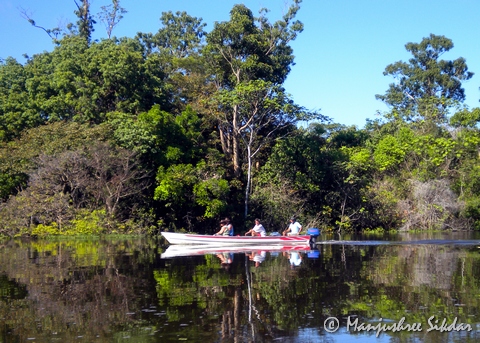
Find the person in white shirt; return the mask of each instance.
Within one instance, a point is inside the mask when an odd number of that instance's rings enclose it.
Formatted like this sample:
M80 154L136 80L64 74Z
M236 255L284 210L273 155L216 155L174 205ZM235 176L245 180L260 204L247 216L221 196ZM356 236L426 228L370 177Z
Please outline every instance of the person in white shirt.
M298 222L297 222L295 217L293 217L290 219L290 223L288 228L284 231L283 232L283 236L293 236L298 235L301 233L302 229L302 225Z
M245 236L249 235L256 236L262 236L262 237L266 236L266 231L262 224L261 223L260 219L256 218L258 219L255 219L255 226L246 233L245 232Z

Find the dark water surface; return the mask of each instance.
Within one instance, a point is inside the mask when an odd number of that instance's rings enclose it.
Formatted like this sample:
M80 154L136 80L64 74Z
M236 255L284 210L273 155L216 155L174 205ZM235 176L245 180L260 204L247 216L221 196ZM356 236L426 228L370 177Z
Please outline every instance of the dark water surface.
M164 246L153 238L121 238L26 241L14 240L0 243L0 343L15 342L275 342L480 342L480 237L477 233L457 232L446 234L402 234L380 237L324 236L315 250L271 249L267 250L241 249L231 252L225 249L182 249Z

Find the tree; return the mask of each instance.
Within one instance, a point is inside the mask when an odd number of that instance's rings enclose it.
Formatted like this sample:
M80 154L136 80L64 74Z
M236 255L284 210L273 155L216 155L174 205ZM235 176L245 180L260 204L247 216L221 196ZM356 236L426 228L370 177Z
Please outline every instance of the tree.
M24 9L20 9L21 15L21 16L25 19L34 27L38 28L42 30L46 33L49 34L47 35L55 41L62 32L62 30L58 27L52 29L46 28L37 24L34 19L32 19L29 13Z
M293 214L306 220L312 210L317 211L324 204L322 192L324 190L326 169L328 162L328 158L322 149L326 142L322 135L325 131L318 125L305 129L301 128L294 131L294 134L276 142L264 165L260 169L254 187L255 191L252 195L252 205L257 205L265 211L261 218L272 226L283 226Z
M25 9L20 9L21 14L32 26L40 29L47 33L52 40L56 42L60 34L76 36L82 37L89 45L91 40L91 36L94 31L94 25L96 22L90 12L90 0L83 0L79 3L75 0L74 1L77 8L74 12L78 19L76 25L72 23L68 23L66 31L58 27L51 29L38 25L36 22ZM116 4L117 0L111 0ZM105 7L101 8L106 12Z
M91 36L94 31L93 25L97 22L93 18L90 12L90 0L81 0L81 4L74 0L77 7L77 11L74 11L78 18L77 24L80 37L84 38L89 44L91 40Z
M174 14L170 12L163 12L160 19L162 26L155 35L141 33L137 34L137 38L141 40L145 45L150 54L156 51L165 54L178 58L184 58L197 53L202 45L205 34L203 28L207 25L202 22L202 18L193 17L184 12L178 11Z
M414 56L407 62L400 61L386 67L384 75L392 75L398 81L390 86L385 95L375 96L392 107L392 111L386 117L391 120L373 132L371 145L376 187L372 187L370 192L381 203L388 205L388 198L395 200L395 217L404 222L406 228L411 224L424 228L446 225L454 227L465 225L466 221L459 216L464 206L464 200L472 200L471 205L476 206L476 196L470 192L470 178L477 173L470 168L472 159L477 160L477 139L471 130L476 124L479 117L477 111L459 110L447 121L452 107L459 108L465 97L462 81L470 79L474 74L468 71L465 59L461 57L454 60L442 60L441 56L453 48L453 42L448 38L431 34L419 43L409 43L404 47ZM449 202L426 201L428 191ZM467 215L476 219L477 215L474 211ZM427 208L420 205L428 204Z
M101 6L102 12L99 13L98 16L105 26L107 34L108 39L110 39L114 28L119 22L123 18L123 14L128 13L124 8L120 6L120 0L112 0L112 4L105 6Z
M36 126L43 122L39 113L32 113L28 111L28 95L26 82L29 78L29 74L25 67L12 58L8 58L4 61L0 62L0 141L7 141L19 135L22 130Z
M262 80L278 86L282 84L286 77L293 62L293 51L289 44L304 27L301 23L293 20L299 8L300 0L296 0L282 20L270 25L265 16L255 19L251 11L243 5L234 6L230 14L230 21L226 22L216 23L214 28L207 36L207 46L204 52L212 70L214 77L213 81L218 90L232 91L238 85L255 80ZM227 157L231 158L235 176L239 177L241 173L241 139L239 130L242 126L239 110L242 104L236 104L218 117L220 137L223 151Z
M261 17L255 18L250 10L243 5L234 6L230 14L230 21L215 24L214 29L207 36L207 45L203 52L210 66L217 92L211 99L211 112L217 119L220 139L223 152L232 162L234 175L237 179L241 177L244 158L247 166L247 177L245 191L245 215L247 217L253 160L261 148L293 127L299 120L320 119L317 113L310 113L292 102L282 87L293 61L293 51L289 44L303 29L303 25L294 19L299 8L300 1L296 0L282 19L272 24L265 17L266 10L261 11Z
M182 111L188 105L193 106L196 110L202 108L201 102L211 93L212 85L208 83L210 78L206 70L206 65L200 52L204 44L205 34L204 28L206 25L201 18L192 17L185 12L164 12L160 18L162 26L157 33L138 33L136 38L142 45L149 59L155 59L165 73L172 101L172 107L178 112Z
M87 167L90 173L90 182L86 187L89 193L92 194L97 205L104 205L108 214L113 218L117 215L117 211L121 203L121 201L140 193L149 186L148 172L144 170L137 157L137 153L121 148L115 147L108 143L99 142L88 148L86 153Z
M465 59L461 57L452 61L440 60L441 55L453 48L453 42L449 38L432 34L418 43L406 43L405 48L414 56L407 62L399 61L386 67L384 74L393 76L398 82L390 84L385 95L376 95L376 98L393 107L393 115L397 114L407 121L414 121L423 119L428 122L435 123L443 123L446 118L448 107L452 105L452 101L463 102L465 98L464 90L461 86L461 81L470 79L474 74L468 71Z
M244 203L244 215L247 216L248 210L249 196L251 192L252 168L254 159L261 149L274 140L274 138L280 136L291 129L297 121L310 118L314 116L305 111L299 106L294 104L288 97L283 88L276 86L272 83L261 80L256 80L238 84L232 91L222 90L218 93L219 98L218 102L223 108L223 113L236 112L236 126L231 125L229 129L235 132L240 139L246 150L245 158L247 166L245 194Z
M26 187L29 179L29 175L38 167L38 156L42 154L51 155L57 155L66 150L76 150L83 146L91 146L93 141L102 140L106 140L108 135L108 126L104 125L91 126L87 125L83 125L73 122L56 122L48 125L44 125L28 130L23 131L19 138L9 142L4 143L0 143L0 201L7 200L9 196L15 194Z

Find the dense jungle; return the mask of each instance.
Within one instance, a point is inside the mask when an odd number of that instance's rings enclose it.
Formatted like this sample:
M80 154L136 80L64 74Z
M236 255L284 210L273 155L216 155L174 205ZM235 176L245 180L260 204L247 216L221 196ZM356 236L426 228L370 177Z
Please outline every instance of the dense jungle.
M5 237L115 233L154 235L163 230L179 230L212 233L217 229L219 219L230 216L239 234L253 224L253 218L260 217L268 231L278 231L285 227L289 217L295 215L305 227L317 227L327 231L446 230L479 230L480 226L479 108L467 108L462 83L473 76L463 56L453 60L440 59L444 53L454 49L454 41L444 36L433 34L404 45L411 57L408 61L394 61L385 68L384 75L393 81L383 94L372 95L389 106L390 110L361 128L346 126L294 102L283 85L294 62L294 52L290 44L304 29L295 16L301 9L301 0L293 0L282 18L271 20L266 10L255 15L245 5L234 5L228 21L217 22L209 33L203 21L184 12L164 12L157 33L139 33L134 37L115 37L115 27L126 12L118 0L103 8L104 13L97 19L90 12L90 0L81 0L73 10L78 20L65 29L40 27L31 17L32 30L43 29L52 39L52 50L28 56L24 64L11 57L0 59L0 235ZM102 22L107 28L104 39L92 40L92 34Z

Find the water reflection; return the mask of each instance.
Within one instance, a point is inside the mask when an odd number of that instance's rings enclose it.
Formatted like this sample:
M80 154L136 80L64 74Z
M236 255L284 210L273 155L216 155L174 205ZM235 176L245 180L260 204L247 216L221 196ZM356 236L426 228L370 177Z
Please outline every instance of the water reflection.
M228 270L231 266L233 262L234 257L234 253L232 252L224 252L222 253L218 253L216 256L220 259L221 263L221 265L224 269Z
M43 241L10 241L3 245L0 255L0 342L52 342L56 341L121 342L349 342L353 339L357 342L473 342L479 340L480 304L480 253L478 237L462 233L460 237L402 235L388 238L368 237L324 237L316 250L286 247L162 247L153 239L139 238ZM399 324L422 324L423 331L404 330L381 332L377 338L375 330L360 330L360 324ZM463 323L471 325L472 331L462 330L446 332L434 329L427 333L430 320L438 326ZM339 329L335 332L325 324L328 318L338 319Z
M292 252L284 252L284 256L286 256L289 260L291 269L292 268L299 267L302 261L302 255L300 252L294 251Z

